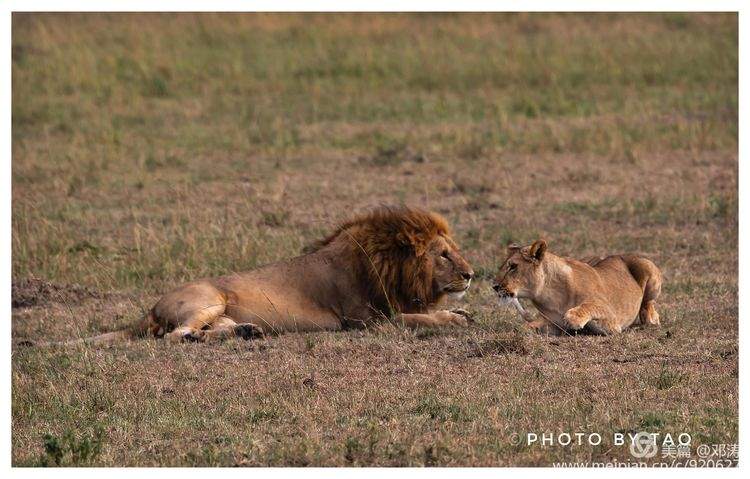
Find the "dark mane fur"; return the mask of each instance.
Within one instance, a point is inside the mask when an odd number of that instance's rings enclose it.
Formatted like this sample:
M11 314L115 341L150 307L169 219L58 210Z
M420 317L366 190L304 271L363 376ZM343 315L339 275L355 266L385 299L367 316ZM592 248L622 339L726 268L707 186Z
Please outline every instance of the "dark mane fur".
M371 305L386 315L396 312L408 313L425 311L440 298L434 293L432 263L424 253L429 243L437 236L443 236L455 247L450 237L450 232L447 222L438 214L407 206L391 207L383 206L341 224L328 236L305 248L306 253L316 252L338 241L346 241L357 263L356 269L366 284Z

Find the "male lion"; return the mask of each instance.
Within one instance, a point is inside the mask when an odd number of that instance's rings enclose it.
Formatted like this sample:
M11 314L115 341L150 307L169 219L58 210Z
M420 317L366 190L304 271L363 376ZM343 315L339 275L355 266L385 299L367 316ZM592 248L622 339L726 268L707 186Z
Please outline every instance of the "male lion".
M513 303L532 328L540 332L557 335L584 329L590 333L604 335L620 332L639 319L642 324L659 325L659 316L655 308L655 302L661 291L662 277L659 269L648 259L635 255L616 255L582 261L557 256L547 251L547 243L541 239L528 246L509 245L507 258L501 266L492 286L504 303ZM534 320L518 303L518 298L529 298L543 318Z
M180 286L163 296L134 330L109 333L76 341L99 344L122 338L147 335L178 341L208 341L237 336L246 339L269 332L336 330L365 325L374 321L390 318L409 327L455 325L466 326L467 320L463 314L444 310L428 312L447 296L461 297L469 288L474 272L458 251L445 220L437 214L409 207L382 207L341 225L330 235L307 248L306 254L247 272L196 281Z

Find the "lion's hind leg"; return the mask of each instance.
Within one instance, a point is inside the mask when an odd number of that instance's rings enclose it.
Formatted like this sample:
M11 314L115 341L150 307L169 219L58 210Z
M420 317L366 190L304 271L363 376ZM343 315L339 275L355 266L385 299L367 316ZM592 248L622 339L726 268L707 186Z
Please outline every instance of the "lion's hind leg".
M157 321L163 325L168 332L164 337L172 342L193 341L205 341L204 335L224 313L226 306L226 297L216 287L206 282L197 282L179 288L165 295L154 307L153 313Z
M258 326L248 323L239 324L227 316L222 315L213 323L209 329L202 331L202 341L221 341L235 337L247 340L262 337L264 334L263 330Z

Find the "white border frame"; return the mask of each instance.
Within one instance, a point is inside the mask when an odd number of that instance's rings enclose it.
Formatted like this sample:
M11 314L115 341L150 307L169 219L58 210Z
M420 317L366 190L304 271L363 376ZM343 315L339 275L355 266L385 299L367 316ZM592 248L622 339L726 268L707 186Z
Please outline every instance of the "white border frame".
M5 68L0 79L0 105L6 105L4 114L0 118L0 151L5 152L0 159L0 188L4 189L5 200L0 203L5 234L0 240L2 245L0 289L3 293L0 305L7 316L3 324L4 340L0 345L5 373L2 377L3 405L0 467L15 477L47 477L50 473L71 477L98 477L105 474L113 478L128 477L135 473L150 477L159 474L178 474L187 478L217 473L233 477L249 475L274 478L294 474L303 474L309 477L347 477L354 473L366 477L379 477L384 474L398 476L439 478L456 476L491 477L523 474L548 475L551 468L397 468L314 468L302 470L291 468L218 469L194 468L175 468L167 471L157 468L67 468L54 470L23 468L11 468L11 323L10 319L11 247L11 26L12 12L117 11L152 12L159 11L230 12L251 11L290 12L305 11L336 12L364 11L387 12L414 11L482 11L659 12L676 11L739 12L739 191L748 186L748 174L740 159L748 157L747 129L742 119L749 106L747 95L743 95L743 86L748 76L748 62L741 54L747 51L749 23L746 2L726 0L702 1L693 0L681 1L649 0L610 1L605 4L594 0L521 2L515 1L496 2L477 0L451 2L443 0L371 0L341 1L259 0L255 1L219 0L202 2L193 0L144 0L95 2L80 0L12 0L0 3L0 37L3 44L0 57ZM739 295L740 366L740 413L748 404L747 358L741 343L748 335L750 317L746 318L749 305L747 295ZM747 429L740 414L740 467L729 469L680 469L679 474L689 477L706 475L736 477L745 472L747 459L743 459L742 453L749 454ZM555 475L566 477L600 477L603 473L616 477L639 475L654 477L668 472L657 469L633 469L615 468L605 472L600 469L567 469L555 471ZM742 248L749 234L741 219L748 210L747 195L739 194L739 289L741 293L750 272L750 263Z

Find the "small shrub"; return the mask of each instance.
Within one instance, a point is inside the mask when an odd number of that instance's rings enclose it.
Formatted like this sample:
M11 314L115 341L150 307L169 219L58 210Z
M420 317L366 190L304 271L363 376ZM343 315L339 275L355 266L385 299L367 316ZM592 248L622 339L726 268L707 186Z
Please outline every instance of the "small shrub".
M99 428L91 435L83 434L78 438L73 431L68 430L60 437L50 434L46 434L42 437L44 448L44 454L39 461L39 466L80 466L89 464L100 454L103 441L103 430Z
M666 422L664 418L656 413L650 412L645 414L641 419L639 423L640 428L644 430L661 430L664 426Z
M278 411L275 409L253 409L248 414L247 420L253 424L278 418Z
M261 224L266 226L273 227L280 227L284 225L288 220L290 215L288 211L264 211L262 213Z
M345 452L344 457L349 464L353 463L356 457L362 448L362 446L356 438L348 437L345 442Z
M444 404L433 397L428 398L423 398L412 411L413 414L421 415L425 415L434 420L445 421L447 420L458 421L468 420L468 414L458 405L454 403Z
M685 375L679 372L671 371L667 368L665 364L662 364L659 374L653 381L655 387L660 390L665 390L670 389L676 385L684 381Z

